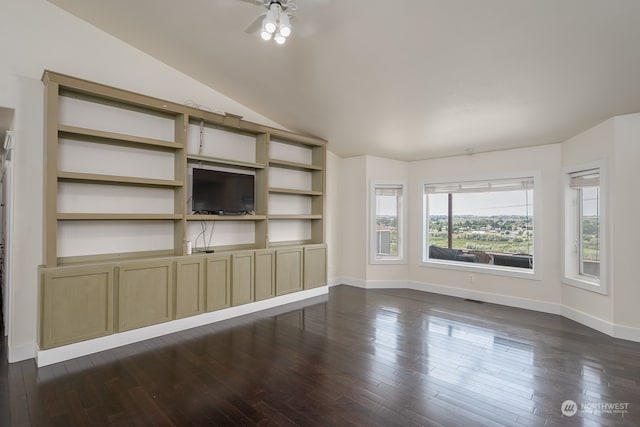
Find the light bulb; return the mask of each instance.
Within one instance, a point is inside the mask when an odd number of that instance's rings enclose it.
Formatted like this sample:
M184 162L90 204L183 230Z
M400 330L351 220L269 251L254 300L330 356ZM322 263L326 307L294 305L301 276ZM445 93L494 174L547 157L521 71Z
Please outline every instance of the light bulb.
M265 17L263 26L266 31L272 34L276 31L277 27L276 24L278 12L276 4L272 4Z
M291 29L290 20L287 14L288 13L282 13L281 15L280 13L279 27L279 31L282 36L287 37L291 34Z
M272 34L267 31L263 30L261 33L261 38L266 41L267 41L271 40L272 36Z
M277 44L281 45L285 43L286 39L286 37L284 36L279 32L275 35L274 40L275 40Z

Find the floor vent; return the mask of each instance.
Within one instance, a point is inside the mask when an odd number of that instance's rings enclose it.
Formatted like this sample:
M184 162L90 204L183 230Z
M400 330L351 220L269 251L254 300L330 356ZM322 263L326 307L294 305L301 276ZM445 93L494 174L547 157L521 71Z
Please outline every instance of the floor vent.
M484 302L485 301L481 301L472 299L464 299L464 301L469 302L480 304L483 304Z

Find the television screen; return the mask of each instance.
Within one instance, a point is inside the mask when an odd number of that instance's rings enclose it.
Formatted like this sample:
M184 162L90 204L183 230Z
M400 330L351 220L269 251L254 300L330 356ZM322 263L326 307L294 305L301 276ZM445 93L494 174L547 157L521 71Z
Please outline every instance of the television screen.
M239 215L254 212L254 176L236 173L216 171L205 169L193 168L192 208L195 213L208 214Z

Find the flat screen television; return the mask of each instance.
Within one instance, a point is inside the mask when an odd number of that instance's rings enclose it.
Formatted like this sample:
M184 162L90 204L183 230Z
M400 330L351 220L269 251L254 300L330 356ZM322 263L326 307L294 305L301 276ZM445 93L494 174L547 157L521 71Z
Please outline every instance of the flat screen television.
M242 215L254 212L255 179L253 175L193 168L192 207L194 213L226 215Z

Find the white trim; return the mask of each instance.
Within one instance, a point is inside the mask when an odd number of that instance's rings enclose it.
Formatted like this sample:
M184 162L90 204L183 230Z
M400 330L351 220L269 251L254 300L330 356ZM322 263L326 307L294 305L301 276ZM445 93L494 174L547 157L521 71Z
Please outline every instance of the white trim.
M28 344L14 345L8 345L8 362L13 363L22 361L32 359L36 356L38 349L36 343L26 343Z
M516 297L455 287L415 281L367 281L367 289L381 289L385 288L394 289L409 289L427 292L454 297L470 299L513 307L552 314L561 314L561 305L555 303Z
M563 196L562 253L562 280L564 284L605 295L608 295L608 238L609 232L608 209L608 201L609 187L607 162L605 159L582 164L563 167ZM587 277L579 274L578 266L579 260L572 248L572 242L579 238L575 229L577 224L575 201L571 195L574 191L570 186L570 174L577 171L599 169L600 191L600 265L600 276L598 281L591 280Z
M339 283L336 284L343 284L347 285L364 289L367 289L367 284L366 280L350 277L341 277L343 278L339 278Z
M368 289L410 289L461 298L465 298L512 307L545 313L559 315L610 336L614 338L623 339L640 343L640 328L614 324L605 320L563 305L551 302L529 299L467 289L422 282L413 281L367 280L354 279L354 284L345 282L342 284Z
M371 180L369 196L370 203L369 212L369 263L373 265L388 264L408 264L408 216L409 208L408 185L406 181L390 180ZM394 257L378 258L376 252L376 230L375 226L376 222L376 197L375 193L376 187L382 187L389 186L401 187L402 194L401 197L401 210L398 224L400 235L400 246L398 247L399 257Z
M581 324L613 337L615 337L615 325L610 322L567 306L562 306L562 316Z
M27 359L36 356L37 367L40 367L91 354L165 335L217 322L303 300L327 294L329 289L326 285L318 288L297 292L261 301L181 319L98 338L51 349L39 351L33 350Z
M422 207L421 251L419 253L418 265L425 267L441 268L465 271L472 271L477 273L492 274L517 278L536 280L541 280L543 267L541 254L542 242L541 221L543 209L542 194L541 188L542 184L541 172L539 170L529 171L507 172L458 177L446 179L423 180L421 183ZM442 262L428 259L428 215L427 196L424 189L428 184L439 184L451 182L463 182L521 178L523 177L532 177L534 182L533 191L533 221L534 239L533 270L517 269L506 267L489 265L475 266L471 263L457 262Z

